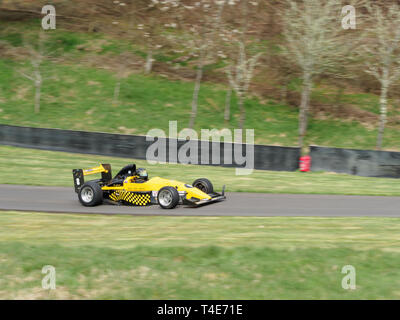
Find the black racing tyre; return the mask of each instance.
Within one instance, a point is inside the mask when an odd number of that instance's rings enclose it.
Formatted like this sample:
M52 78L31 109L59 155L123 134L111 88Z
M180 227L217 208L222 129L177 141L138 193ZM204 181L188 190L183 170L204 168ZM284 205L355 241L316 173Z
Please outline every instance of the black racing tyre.
M157 200L161 208L166 209L171 209L175 208L178 204L180 199L178 191L173 187L168 186L160 189L158 193Z
M89 181L85 183L84 183L80 189L78 194L79 200L80 201L82 205L89 207L95 206L101 204L103 201L103 192L100 186L97 182L93 181Z
M197 188L204 192L204 193L209 194L214 192L212 183L207 179L205 178L199 178L194 181L192 185Z

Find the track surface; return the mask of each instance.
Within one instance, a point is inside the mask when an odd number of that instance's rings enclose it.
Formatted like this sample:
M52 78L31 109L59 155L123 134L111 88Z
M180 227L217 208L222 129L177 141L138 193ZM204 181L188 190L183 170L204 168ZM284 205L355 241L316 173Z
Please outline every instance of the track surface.
M396 197L341 196L325 195L297 195L275 194L233 193L228 193L226 201L197 208L180 206L172 210L163 210L156 205L145 207L138 207L118 206L107 204L95 207L83 207L79 202L77 197L72 188L58 187L47 187L8 185L0 185L0 210L14 210L48 212L98 214L158 215L179 216L334 216L338 217L351 216L400 217L400 198Z

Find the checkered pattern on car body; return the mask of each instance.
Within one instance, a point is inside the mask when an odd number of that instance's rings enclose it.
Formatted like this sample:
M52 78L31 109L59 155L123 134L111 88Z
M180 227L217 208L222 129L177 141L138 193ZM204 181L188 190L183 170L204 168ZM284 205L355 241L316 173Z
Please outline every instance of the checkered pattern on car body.
M139 193L133 192L119 191L115 191L109 195L109 198L114 201L118 202L119 201L124 201L134 205L143 206L148 205L151 201L151 197L150 193Z

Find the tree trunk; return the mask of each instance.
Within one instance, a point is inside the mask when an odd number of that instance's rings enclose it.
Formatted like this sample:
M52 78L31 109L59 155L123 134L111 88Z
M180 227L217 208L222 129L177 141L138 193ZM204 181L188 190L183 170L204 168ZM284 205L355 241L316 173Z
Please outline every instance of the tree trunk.
M308 121L309 106L310 102L310 97L312 85L312 81L311 76L309 73L305 73L303 79L303 85L301 99L301 103L299 113L299 146L301 149L303 148L304 140L307 131Z
M35 72L35 100L34 111L35 113L39 113L40 111L40 106L41 92L42 78L40 73L37 69Z
M382 148L384 131L387 120L387 97L388 89L389 85L387 80L384 80L382 84L381 90L380 103L380 120L377 139L377 147L376 145L377 150L381 150Z
M195 86L193 94L192 105L191 115L189 125L189 129L193 129L195 121L197 115L198 103L198 97L200 89L202 77L203 75L203 64L202 62L198 65L197 70L197 72L196 77Z
M122 77L118 76L117 82L116 82L114 90L113 103L113 104L115 107L118 103L120 91L121 82L121 78Z
M40 106L41 90L41 84L36 84L35 87L36 87L35 92L35 105L34 109L35 113L39 113L40 111Z
M285 84L281 87L280 98L281 103L286 104L287 102L287 84L285 81Z
M337 107L341 106L342 102L342 99L345 87L341 84L339 84L337 90L337 92L335 98L335 106Z
M145 66L145 73L147 74L151 73L152 69L153 61L153 53L151 48L149 48L147 54Z
M288 89L290 82L290 78L291 80L290 73L289 75L285 75L284 80L283 78L284 83L282 87L281 86L280 97L280 102L284 104L287 104L288 93Z
M343 82L337 84L337 89L334 101L334 112L340 113L340 109L342 105L342 99L345 87L344 86Z
M244 99L244 95L243 93L239 93L238 100L240 113L239 124L240 129L242 129L243 131L245 120L245 116Z
M230 120L230 111L231 101L232 89L231 85L227 91L226 98L225 108L224 117L224 119L226 124L228 124Z

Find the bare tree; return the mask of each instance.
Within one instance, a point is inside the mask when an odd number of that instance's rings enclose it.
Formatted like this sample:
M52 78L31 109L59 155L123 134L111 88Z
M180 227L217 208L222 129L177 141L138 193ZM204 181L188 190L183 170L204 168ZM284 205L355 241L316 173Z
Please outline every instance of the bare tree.
M231 6L235 6L239 0L232 0L230 1L222 0L216 4L220 5L217 16L217 22L218 28L214 29L220 32L217 37L221 38L223 46L218 51L218 56L222 58L226 58L224 51L226 51L226 43L233 44L233 32L230 27L229 24L222 20L222 16L223 10L226 5L227 4ZM226 126L229 122L231 117L231 105L232 95L233 89L231 83L228 78L228 88L226 94L225 102L224 119ZM216 40L217 44L219 42L217 38Z
M162 26L159 21L164 20L172 11L180 5L180 0L151 0L149 4L144 8L144 16L142 20L143 22L139 24L142 38L143 38L146 49L146 59L144 69L145 73L147 74L151 73L153 66L154 59L153 58L155 50L164 46L162 44L167 40L162 31ZM166 25L174 27L174 23L170 23ZM164 19L160 19L161 16Z
M124 2L118 1L113 1L114 7L116 12L115 16L119 17L113 21L114 29L117 34L121 32L121 29L127 33L127 37L131 40L138 38L136 32L134 24L137 20L137 16L138 12L143 11L147 7L139 9L137 4L133 2L128 4ZM117 106L119 102L119 98L121 89L121 83L123 79L127 72L129 56L126 52L122 52L124 53L119 54L119 59L117 68L115 85L114 86L112 104L113 106Z
M258 1L232 1L228 2L232 10L232 15L220 23L220 35L223 43L218 52L219 56L229 56L230 58L225 61L228 65L226 69L229 87L226 96L224 118L227 123L230 118L230 110L231 94L233 90L236 94L240 113L239 126L243 129L245 123L246 113L244 104L251 80L259 57L263 49L254 50L258 47L257 41L253 38L260 39L256 35L259 31L259 22L262 20L257 13L260 10ZM253 53L251 55L249 48L252 48Z
M136 16L137 8L134 3L128 3L121 1L113 1L114 9L115 11L114 16L116 17L112 23L114 28L112 30L117 34L121 33L121 29L125 29L127 34L128 38L135 38L134 32L133 22L136 21ZM121 84L122 80L126 73L127 65L127 57L126 53L120 53L119 58L115 79L116 80L114 86L112 104L113 106L117 106L119 104L119 100L121 89Z
M232 91L232 87L229 83L229 87L226 94L225 104L224 119L225 123L228 124L230 120L230 116L231 102Z
M153 57L156 49L162 48L164 44L168 42L162 31L161 21L165 21L168 13L174 8L179 6L180 0L152 0L150 1L145 0L141 1L114 1L114 8L119 19L113 22L115 26L115 32L120 33L125 33L127 38L134 44L145 48L146 52L146 56L143 68L146 74L152 73L154 58ZM129 65L129 55L123 52L120 56L114 89L113 100L113 105L117 105L121 88L121 83L122 79L127 73L127 69Z
M195 13L199 16L196 19L198 23L190 23L189 29L190 31L190 39L187 43L193 54L197 57L196 76L191 106L191 112L189 124L189 128L193 128L197 116L199 92L201 87L201 82L203 78L204 68L208 60L215 56L215 46L218 36L218 31L221 25L221 20L224 7L226 1L222 0L217 1L201 0L196 3L195 6L184 6L184 8L188 10L189 13Z
M155 26L154 17L150 17L149 20L149 26L148 30L145 34L144 36L147 40L147 52L145 66L145 72L146 74L150 74L152 70L153 64L154 58L153 60L154 48L155 44L154 44L155 30Z
M162 48L167 39L164 35L162 21L166 21L167 17L172 14L173 9L179 7L181 0L145 0L141 1L132 1L129 6L124 5L123 8L129 20L126 31L131 39L136 45L140 45L144 47L146 51L146 56L144 66L144 72L147 74L151 73L153 68L154 56L156 49ZM171 24L165 24L169 26Z
M285 50L287 57L297 65L301 70L302 74L302 87L301 100L299 114L299 146L303 148L304 138L307 131L310 100L314 77L322 73L326 70L334 67L343 56L342 50L343 46L339 36L342 30L340 24L341 4L336 0L328 0L324 1L316 0L304 0L300 2L292 0L288 0L288 8L282 13L283 27L283 32L286 41Z
M363 48L366 55L366 72L374 76L379 82L381 87L380 94L380 119L376 147L379 151L382 147L385 126L387 121L387 98L390 87L400 76L400 7L397 3L386 7L380 6L374 6L370 3L369 10L372 13L370 27L367 31L366 42Z
M245 112L244 101L249 88L250 82L253 76L255 67L259 57L260 57L261 53L258 53L247 59L245 44L239 40L239 52L237 61L235 65L231 65L227 70L228 79L231 87L235 92L238 98L238 102L240 113L240 118L239 123L240 129L244 129L245 117Z
M196 75L191 105L191 112L189 124L189 128L193 128L196 120L198 107L198 100L201 83L203 76L204 68L206 59L209 52L210 43L208 38L206 34L207 32L204 26L198 26L198 28L192 26L192 31L193 35L197 34L196 38L194 42L193 51L196 56L197 56Z
M117 74L116 78L117 78L115 83L113 97L112 104L113 106L117 106L118 104L120 92L122 78L122 74L124 70L123 64L121 63L118 68Z
M129 53L125 52L124 52L119 55L119 60L117 70L116 78L116 82L114 87L113 102L112 101L113 106L117 106L118 104L121 86L122 79L127 77L129 74L129 68L131 64Z
M41 91L43 80L41 67L44 59L45 59L44 48L44 32L42 29L39 33L37 47L30 44L25 44L30 54L30 63L32 67L32 70L30 74L20 71L20 74L33 82L35 90L34 107L34 112L39 114L40 110L41 96Z
M199 36L199 46L197 46L198 53L198 60L196 68L196 76L195 83L192 100L191 107L191 114L189 124L189 128L193 128L197 114L198 106L198 100L201 83L203 76L205 61L209 44L205 36L205 33L202 27Z

